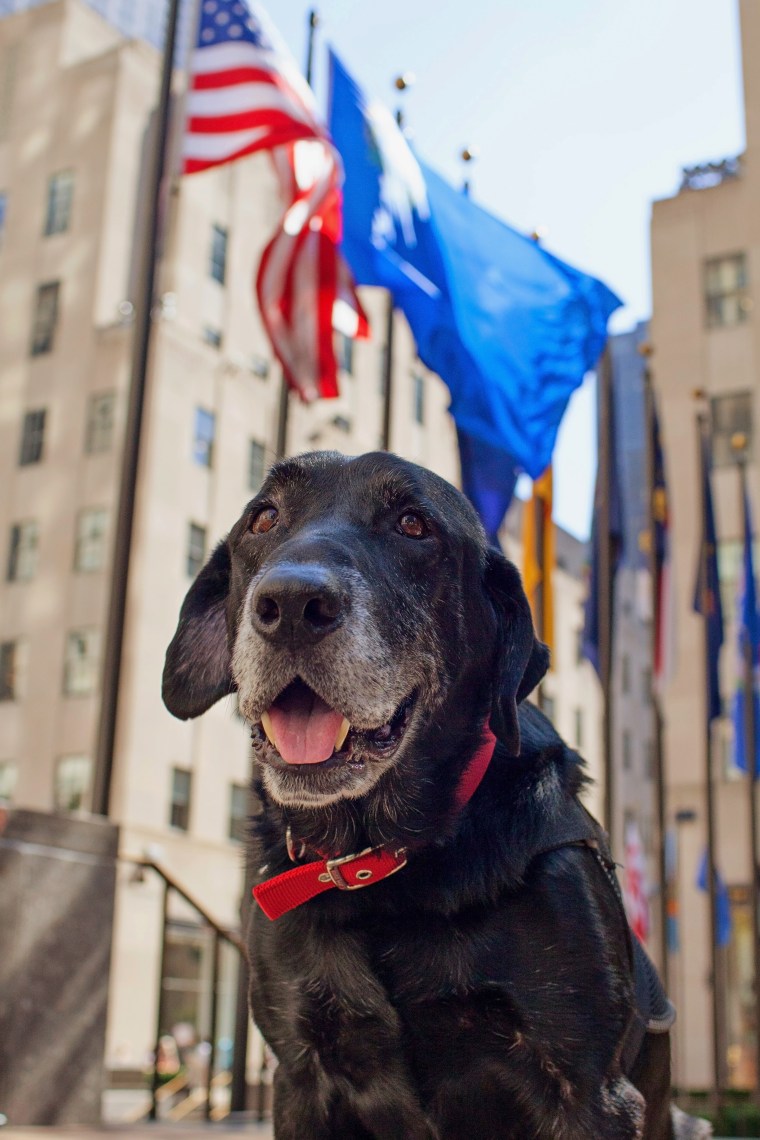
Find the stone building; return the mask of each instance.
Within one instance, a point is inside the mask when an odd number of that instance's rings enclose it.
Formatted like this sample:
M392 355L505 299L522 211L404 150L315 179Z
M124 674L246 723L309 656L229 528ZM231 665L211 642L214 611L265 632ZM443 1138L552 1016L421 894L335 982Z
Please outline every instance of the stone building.
M131 348L135 237L141 218L141 181L159 77L159 56L150 43L127 39L80 0L56 0L0 18L0 423L0 533L5 559L0 587L0 799L48 813L86 812L90 808L100 671ZM252 284L258 258L280 215L268 157L254 157L173 183L170 191L141 460L115 758L112 815L120 827L122 856L151 855L224 924L237 925L242 885L242 848L250 764L248 734L231 701L223 701L197 722L181 723L166 714L159 695L163 659L185 591L207 555L258 487L274 455L281 381L258 318ZM119 867L107 1058L112 1069L139 1069L154 1039L161 927L161 883L124 863ZM369 342L341 342L341 397L306 407L291 400L288 451L332 447L352 454L379 447L386 297L370 292L365 299L376 332ZM577 652L583 594L581 544L564 535L565 563L558 567L556 669L548 683L557 724L598 769L599 727L598 692ZM458 474L456 443L443 384L418 363L405 322L397 318L391 448L456 482ZM189 1021L200 1035L206 1032L209 942L189 913L177 908L170 915L166 1026ZM225 999L219 1037L230 1037L232 1002ZM234 989L230 963L223 970L226 995Z
M746 434L749 487L756 525L760 514L760 477L757 464L758 378L760 335L757 308L760 255L760 9L754 0L740 0L747 150L741 156L685 168L676 196L654 203L651 230L653 295L652 368L669 464L678 630L677 667L664 704L669 822L677 839L678 863L676 887L681 917L679 951L671 956L671 972L681 1007L676 1074L681 1085L700 1087L712 1080L707 895L696 887L697 868L705 847L705 701L703 622L692 610L700 528L696 414L705 411L711 424L714 473L712 483L717 523L721 588L726 634L720 663L724 716L714 723L717 865L731 895L733 924L730 942L719 954L718 969L727 997L720 1052L727 1082L740 1088L756 1085L755 1046L757 1030L752 991L752 934L748 901L750 875L748 782L732 763L730 705L738 679L734 642L735 598L741 558L740 492L732 435Z

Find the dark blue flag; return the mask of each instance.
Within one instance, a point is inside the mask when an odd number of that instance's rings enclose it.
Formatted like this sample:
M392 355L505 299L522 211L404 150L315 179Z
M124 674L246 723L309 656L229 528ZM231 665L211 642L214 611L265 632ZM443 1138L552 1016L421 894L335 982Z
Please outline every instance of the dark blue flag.
M753 537L750 505L745 481L743 492L744 537L743 546L743 569L738 600L737 627L737 670L738 684L732 704L732 713L734 740L734 763L743 771L749 771L748 752L745 742L745 657L748 646L751 650L753 679L754 717L755 729L755 755L754 774L756 779L760 768L758 730L760 726L760 701L758 669L759 662L760 622L757 611L756 586L753 562Z
M462 490L475 507L491 544L500 547L498 531L513 498L518 476L512 457L502 450L475 438L462 430L457 430L461 469Z
M723 643L723 621L717 553L717 538L710 480L711 462L709 439L703 431L701 446L702 528L693 609L705 619L706 637L706 674L708 718L710 722L721 715L722 705L720 692L719 665L720 650Z
M730 900L725 882L716 867L714 876L715 880L715 904L717 945L721 947L726 946L730 941L732 930L732 917ZM697 874L696 885L701 891L708 891L708 876L707 871L708 865L707 850L704 850L702 855Z
M594 497L590 548L591 554L582 639L582 653L592 664L597 673L601 678L601 661L600 657L601 635L600 609L601 589L606 588L610 591L609 613L612 614L612 594L614 587L614 578L621 558L623 547L623 518L617 446L617 428L615 411L614 386L610 382L608 397L608 408L609 422L607 426L609 455L609 481L602 469L598 466ZM605 496L609 496L609 534L606 539L609 544L610 581L605 588L601 581L601 544L605 538L600 532Z
M333 54L331 64L330 131L345 166L343 250L358 283L386 287L408 320L422 361L445 381L451 395L451 411L459 431L511 457L512 465L537 478L549 464L559 424L570 396L596 362L605 344L607 317L622 303L604 284L571 268L482 209L418 161L388 110L367 98ZM512 483L512 470L505 469L505 488Z

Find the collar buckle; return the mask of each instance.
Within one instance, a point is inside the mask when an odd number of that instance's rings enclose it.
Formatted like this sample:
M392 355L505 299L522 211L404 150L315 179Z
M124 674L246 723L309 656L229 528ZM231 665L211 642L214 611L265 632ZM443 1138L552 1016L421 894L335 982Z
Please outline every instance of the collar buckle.
M373 868L369 866L360 867L352 875L350 880L345 877L341 868L347 867L360 860L372 860L387 852L385 847L366 848L360 852L337 858L326 860L325 865L327 873L335 886L342 891L351 891L361 889L390 876L407 865L407 850L402 847L391 853L395 864L389 868L385 867Z

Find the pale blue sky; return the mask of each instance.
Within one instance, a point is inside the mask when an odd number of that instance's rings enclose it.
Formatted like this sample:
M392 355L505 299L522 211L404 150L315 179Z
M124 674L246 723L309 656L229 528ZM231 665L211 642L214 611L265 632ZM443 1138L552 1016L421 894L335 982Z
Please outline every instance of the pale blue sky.
M546 227L545 244L559 256L605 280L627 303L613 321L613 330L623 331L650 313L649 234L650 202L676 192L681 166L740 153L744 140L737 0L473 0L456 4L417 0L324 0L316 5L322 18L315 64L315 86L324 106L325 44L330 41L358 82L393 108L399 103L391 81L400 72L414 72L417 82L401 99L419 153L453 182L461 181L463 168L457 156L463 145L477 145L480 156L470 169L474 193L482 204L520 230ZM580 536L587 534L595 460L592 393L588 383L575 397L562 428L556 456L556 516L561 524ZM307 4L299 0L271 0L267 9L301 64L304 56Z

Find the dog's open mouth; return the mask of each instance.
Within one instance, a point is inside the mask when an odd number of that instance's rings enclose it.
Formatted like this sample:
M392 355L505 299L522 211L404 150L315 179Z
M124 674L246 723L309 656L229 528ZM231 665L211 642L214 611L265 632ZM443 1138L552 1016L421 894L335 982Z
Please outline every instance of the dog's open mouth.
M400 742L408 724L414 701L413 694L404 700L388 722L374 729L355 729L342 713L332 708L300 678L296 678L280 694L261 718L263 733L284 762L290 765L318 765L337 760L348 761L363 758L369 753L384 755L393 750Z

